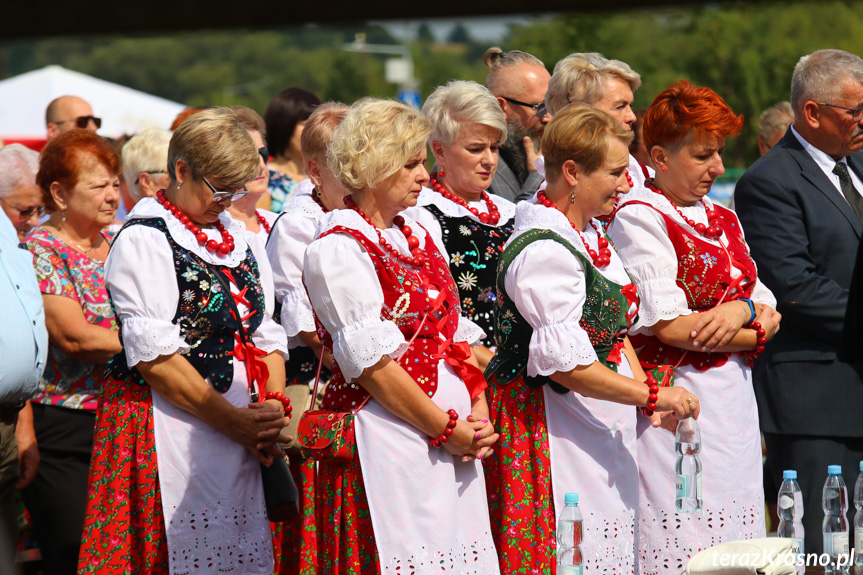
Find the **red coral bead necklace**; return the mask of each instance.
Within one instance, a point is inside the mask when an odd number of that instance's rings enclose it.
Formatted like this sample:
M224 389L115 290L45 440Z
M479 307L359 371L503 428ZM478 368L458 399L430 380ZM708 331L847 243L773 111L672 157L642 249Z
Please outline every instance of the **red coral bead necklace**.
M160 190L157 194L156 200L185 226L196 238L199 245L204 246L209 252L218 254L224 256L232 252L235 246L233 236L227 231L222 223L216 220L214 226L220 233L222 238L222 242L211 239L185 214L171 202L166 197L164 190Z
M645 185L654 192L666 198L675 210L687 224L703 237L714 239L720 238L723 232L722 221L715 210L710 209L701 201L704 208L708 219L708 224L696 223L693 219L686 217L683 213L665 193L655 185L653 178L645 180Z
M425 253L419 246L420 245L419 238L412 233L412 229L405 224L405 219L401 216L397 216L393 218L393 222L400 230L405 237L411 252L412 256L406 256L402 254L388 242L382 235L381 231L374 225L369 217L362 211L358 207L354 202L351 195L344 196L344 203L346 207L355 211L370 225L374 228L379 240L379 245L393 258L401 263L417 267L421 267L426 263L427 259Z
M588 252L592 260L594 266L601 269L606 267L610 264L611 254L608 241L599 231L592 221L589 223L596 233L597 237L598 252L590 247L587 241L581 231L577 229L574 223L570 221L571 227L579 236L585 248ZM543 206L562 212L562 210L547 198L545 191L540 191L537 195L537 199Z
M431 173L430 178L429 187L436 192L440 194L445 198L463 207L472 213L482 223L496 226L500 219L500 214L498 209L486 191L481 191L481 198L486 204L489 213L480 213L478 209L470 207L464 199L450 192L439 182L437 173Z
M263 228L268 235L269 235L271 231L271 227L264 216L257 209L255 211L256 218L258 222Z

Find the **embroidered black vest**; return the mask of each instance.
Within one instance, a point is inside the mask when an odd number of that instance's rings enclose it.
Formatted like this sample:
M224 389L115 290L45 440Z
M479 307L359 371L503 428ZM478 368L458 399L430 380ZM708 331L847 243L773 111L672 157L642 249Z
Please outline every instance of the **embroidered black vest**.
M513 219L498 227L480 223L468 216L456 217L445 214L437 207L433 205L424 206L437 218L442 230L444 245L450 258L449 264L451 273L458 287L463 314L485 331L487 337L480 342L487 347L494 346L494 332L495 326L493 312L497 296L495 288L497 263L505 244L513 231Z
M177 283L180 296L175 314L172 322L180 327L180 335L191 346L189 352L183 355L204 379L208 378L215 389L222 394L229 389L233 379L233 357L227 354L235 347L234 333L238 325L237 320L231 315L230 294L225 294L220 283L214 275L215 268L221 271L227 269L233 275L239 289L247 288L246 298L255 312L249 319L248 333L254 333L262 322L265 309L264 296L257 262L252 254L251 247L247 249L245 259L234 269L207 263L194 253L182 247L174 241L162 218L144 218L128 221L118 233L117 238L126 229L135 225L142 225L156 229L164 233L171 247ZM127 367L125 352L121 351L110 360L106 369L108 378L142 381L137 369ZM122 327L120 327L120 340L122 345Z

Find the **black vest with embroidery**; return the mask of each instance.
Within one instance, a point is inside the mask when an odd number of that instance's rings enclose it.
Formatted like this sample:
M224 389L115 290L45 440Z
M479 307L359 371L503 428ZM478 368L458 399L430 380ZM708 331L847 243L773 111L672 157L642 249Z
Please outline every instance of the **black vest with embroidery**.
M233 350L238 322L231 314L230 294L225 294L221 284L214 275L216 268L222 273L226 269L233 275L239 289L247 288L246 299L254 312L249 319L248 333L254 333L261 324L265 309L264 296L257 264L250 247L241 263L235 268L210 264L175 242L167 228L165 221L160 218L144 218L128 221L116 236L115 242L126 228L137 225L142 225L156 229L164 233L171 247L179 296L177 309L172 322L180 327L180 335L190 346L190 350L183 355L204 379L208 379L216 390L223 394L229 389L233 379L233 357L227 353ZM137 369L127 367L125 352L121 351L110 360L107 366L107 378L134 381L143 381ZM122 327L120 327L120 340L122 345Z
M513 231L513 219L498 227L480 223L468 216L458 217L447 215L434 205L423 206L437 218L442 230L444 245L450 258L449 265L451 273L458 287L463 314L483 329L487 337L480 342L488 348L494 345L494 322L493 311L497 296L495 288L497 263L505 244Z

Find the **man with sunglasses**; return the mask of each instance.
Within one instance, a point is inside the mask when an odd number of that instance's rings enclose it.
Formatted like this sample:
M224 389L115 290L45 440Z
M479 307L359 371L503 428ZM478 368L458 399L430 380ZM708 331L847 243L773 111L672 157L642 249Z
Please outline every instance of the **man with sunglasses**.
M546 111L545 98L550 76L543 63L533 55L520 51L503 52L500 48L493 47L486 52L484 61L489 70L484 86L496 97L507 121L508 138L500 148L500 155L495 176L489 188L490 192L515 202L533 197L543 179L534 163L540 152L541 138L545 127L553 116Z
M767 471L778 481L784 469L797 469L804 502L805 553L821 553L821 493L826 467L831 464L841 465L846 483L854 482L863 456L863 421L858 410L863 401L863 333L854 334L858 344L847 364L836 359L843 336L846 308L855 294L849 294L855 259L863 228L863 58L840 50L820 50L800 59L791 78L791 98L794 120L781 140L749 168L736 185L735 204L761 278L776 296L783 326L753 367L753 383L767 449Z
M46 109L46 134L49 141L53 138L63 133L76 128L97 131L101 126L102 119L94 116L90 104L78 96L62 96L53 100Z

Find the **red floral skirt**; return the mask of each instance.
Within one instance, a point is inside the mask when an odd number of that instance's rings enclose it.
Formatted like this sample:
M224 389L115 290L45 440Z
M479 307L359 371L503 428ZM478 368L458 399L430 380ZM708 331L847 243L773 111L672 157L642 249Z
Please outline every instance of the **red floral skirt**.
M490 385L486 391L492 420L500 436L494 455L484 461L492 532L499 557L502 575L526 574L534 575L555 573L555 534L550 455L542 388L534 389L525 385L520 378L505 386Z
M380 575L380 570L374 533L360 465L359 457L355 456L351 461L346 463L323 461L319 463L316 499L316 508L318 531L318 573L330 575Z
M315 509L315 461L310 459L305 460L293 458L290 465L292 474L300 495L300 517L294 523L271 523L274 545L274 574L279 575L306 575L316 573L317 551L317 535Z
M153 425L152 398L150 387L145 383L132 383L121 380L104 381L98 409L89 479L88 500L78 566L78 573L97 573L101 575L134 573L143 575L168 573L168 553L159 483Z

